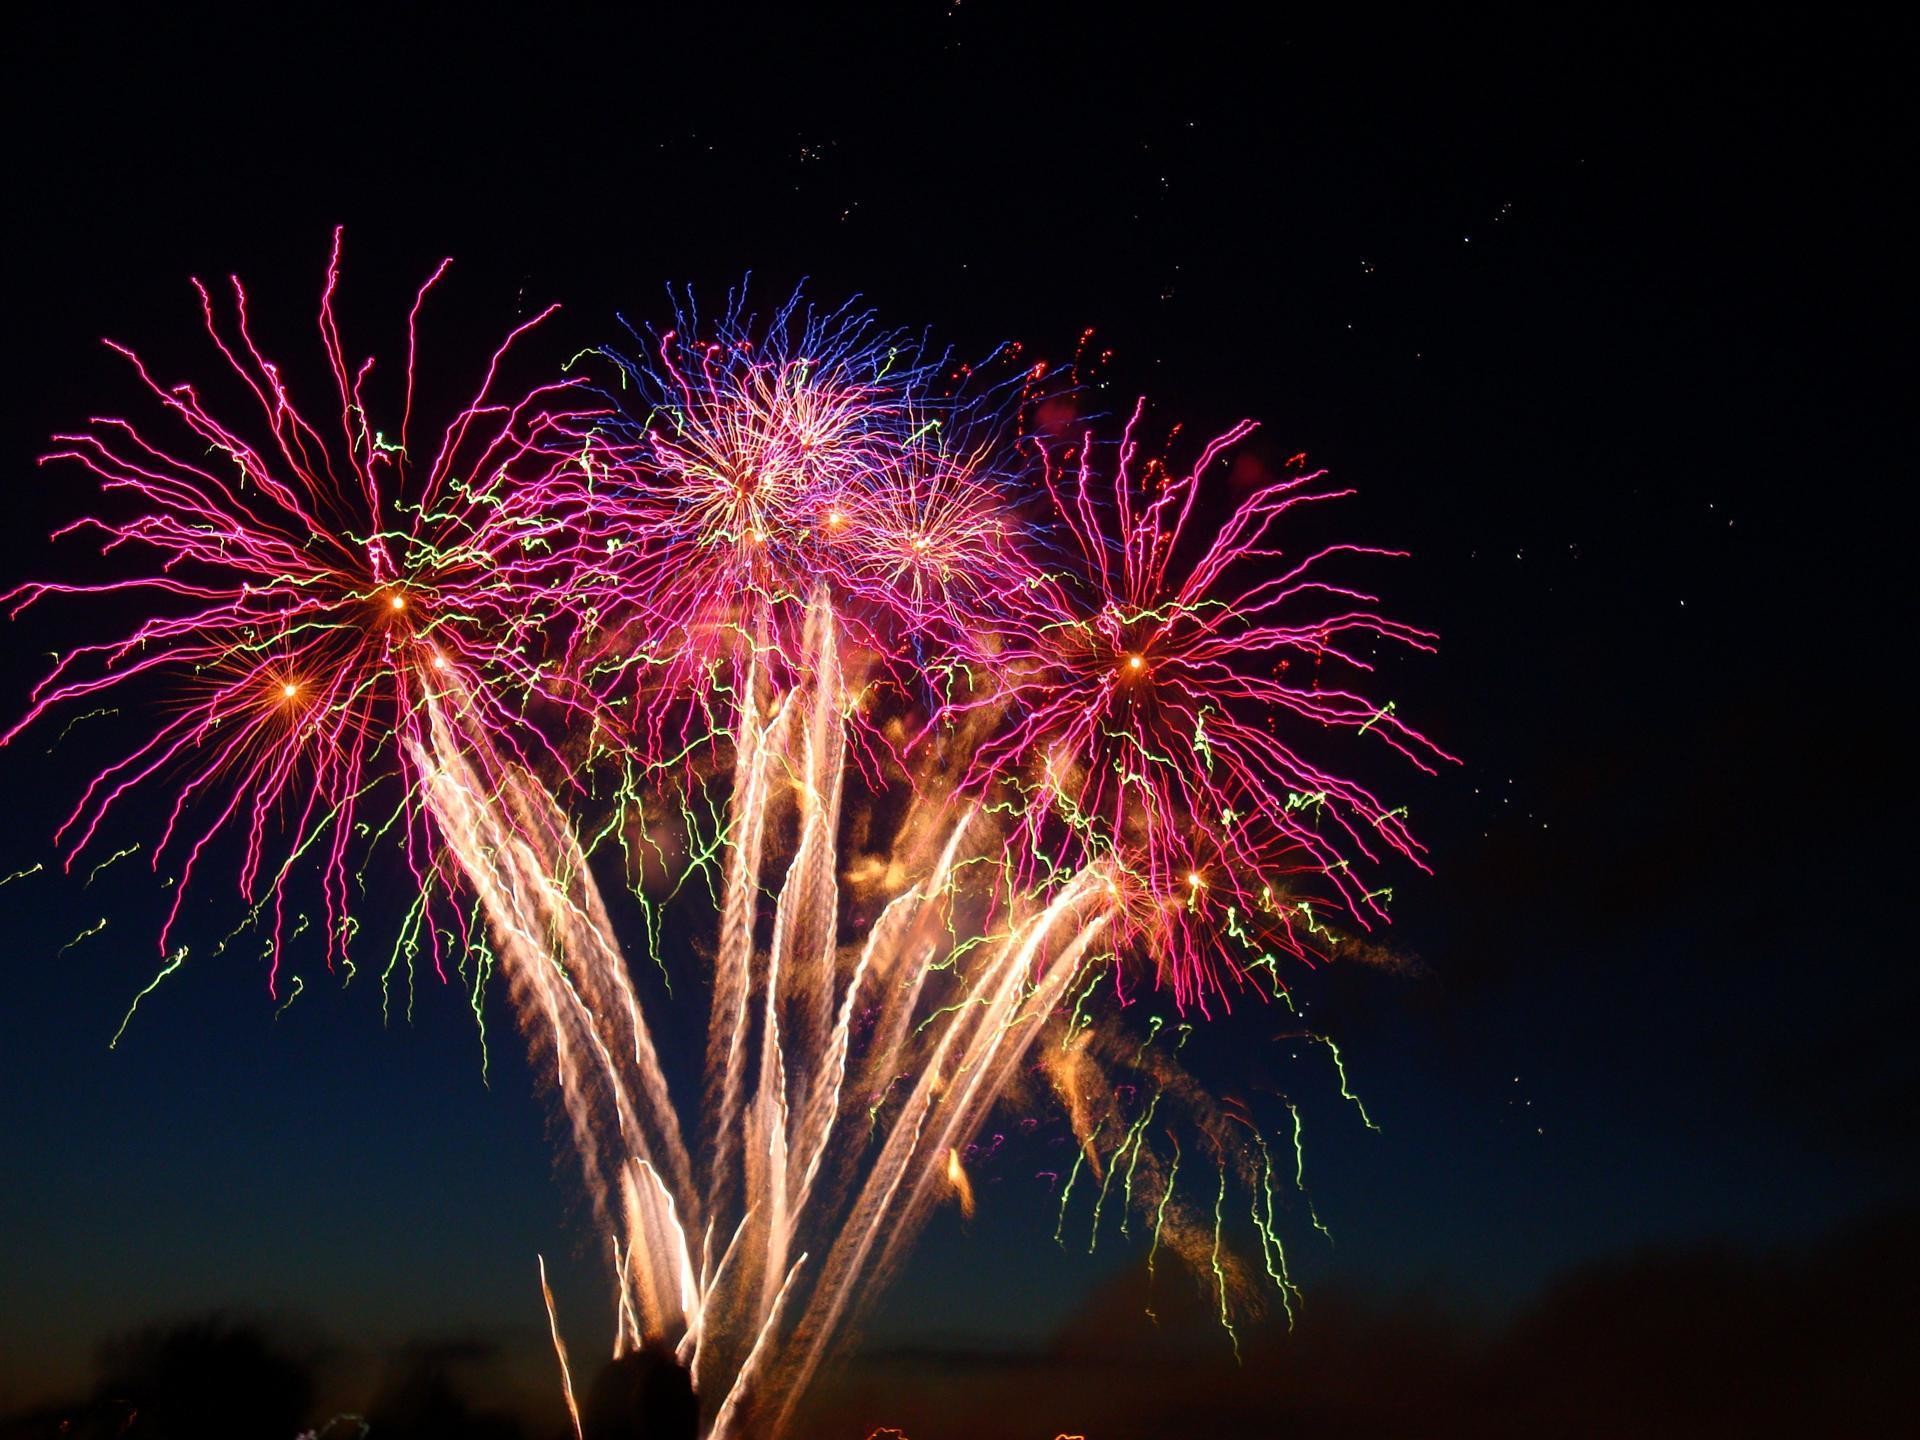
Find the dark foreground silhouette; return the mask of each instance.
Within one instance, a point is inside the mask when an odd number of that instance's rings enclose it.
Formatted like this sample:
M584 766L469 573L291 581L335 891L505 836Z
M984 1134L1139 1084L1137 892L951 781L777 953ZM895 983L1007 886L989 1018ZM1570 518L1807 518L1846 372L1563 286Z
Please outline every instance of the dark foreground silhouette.
M695 1440L699 1429L699 1404L688 1373L664 1347L651 1347L607 1365L592 1384L582 1409L582 1440Z
M1771 1255L1708 1249L1643 1253L1569 1273L1504 1329L1478 1333L1434 1306L1368 1303L1334 1293L1312 1293L1292 1334L1278 1319L1242 1327L1237 1364L1206 1294L1164 1268L1150 1295L1143 1272L1130 1273L1093 1298L1041 1353L885 1352L876 1346L820 1388L793 1440L860 1440L885 1426L916 1440L1049 1440L1062 1433L1102 1440L1414 1440L1635 1437L1653 1440L1727 1436L1751 1440L1906 1433L1919 1405L1910 1361L1920 1346L1920 1215L1909 1209L1849 1229L1817 1248ZM101 1348L99 1381L89 1398L0 1422L0 1440L452 1440L571 1440L564 1419L528 1421L471 1400L470 1376L498 1358L486 1345L417 1345L398 1355L362 1415L332 1421L312 1409L329 1356L256 1326L216 1317L136 1332ZM665 1352L644 1352L604 1368L580 1393L585 1440L692 1440L700 1415L686 1376ZM556 1417L558 1395L542 1392L537 1413Z
M411 1345L394 1358L365 1412L323 1416L313 1410L317 1369L324 1365L325 1352L275 1335L264 1325L219 1314L145 1328L100 1346L100 1380L90 1398L0 1420L1 1440L381 1440L548 1440L517 1414L478 1405L464 1390L465 1376L494 1359L489 1347L471 1341ZM582 1440L697 1440L701 1410L688 1373L665 1348L650 1348L606 1365L588 1387L581 1402Z
M257 1326L216 1315L164 1326L150 1326L100 1346L100 1379L90 1403L54 1408L0 1427L6 1437L57 1436L80 1440L259 1440L263 1437L293 1437L307 1424L315 1389L311 1364Z

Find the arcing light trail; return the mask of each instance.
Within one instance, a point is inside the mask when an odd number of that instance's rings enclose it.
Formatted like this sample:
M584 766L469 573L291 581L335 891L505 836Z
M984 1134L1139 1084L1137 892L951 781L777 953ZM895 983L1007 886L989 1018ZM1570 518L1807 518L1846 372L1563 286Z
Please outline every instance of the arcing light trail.
M995 391L855 312L783 307L763 326L734 302L707 336L690 307L634 361L610 350L576 357L574 378L500 398L503 344L473 401L413 454L414 335L434 274L410 314L397 427L379 430L372 361L350 370L335 318L338 236L320 306L331 399L311 420L252 337L240 286L228 328L201 289L208 331L258 416L232 428L190 387L141 378L187 437L170 449L118 419L61 439L54 456L94 470L115 509L67 528L98 535L120 578L17 587L14 615L54 593L140 603L130 633L62 655L6 738L107 693L154 726L90 782L58 835L71 870L145 789L168 797L147 857L176 889L158 939L167 962L139 999L185 962L181 899L204 861L234 865L245 916L275 979L302 938L348 971L370 869L403 868L412 886L388 963L468 961L475 1008L497 972L581 1164L615 1278L619 1353L666 1344L691 1371L710 1435L775 1435L940 1203L975 1204L968 1160L989 1114L1027 1074L1044 1076L1077 1140L1057 1205L1090 1209L1087 1242L1136 1226L1208 1287L1229 1335L1265 1280L1293 1313L1275 1192L1305 1191L1294 1109L1287 1167L1243 1107L1214 1100L1179 1061L1191 1025L1129 1030L1122 1010L1148 976L1185 1013L1285 989L1279 961L1331 951L1337 914L1364 928L1383 916L1381 889L1358 869L1389 853L1420 863L1404 814L1308 755L1338 730L1429 767L1445 753L1339 676L1365 676L1362 642L1433 643L1332 573L1352 545L1283 554L1279 530L1291 511L1341 493L1302 473L1259 486L1211 529L1223 458L1252 427L1236 426L1181 471L1142 456L1140 407L1110 444L1093 423L1027 424L1044 366ZM687 1134L598 876L615 862L657 936L647 868L707 879L716 908L702 1096ZM1260 1259L1248 1266L1225 1237L1237 1215Z

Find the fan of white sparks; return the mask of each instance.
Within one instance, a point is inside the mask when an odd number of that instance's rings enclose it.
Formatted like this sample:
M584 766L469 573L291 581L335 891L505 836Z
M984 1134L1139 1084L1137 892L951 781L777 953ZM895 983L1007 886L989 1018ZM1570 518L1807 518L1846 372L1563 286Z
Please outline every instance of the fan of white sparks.
M968 1188L958 1157L1010 1084L1095 946L1108 916L1109 876L1091 867L982 935L957 933L958 872L989 838L978 808L956 807L912 883L903 882L855 945L841 942L838 842L850 703L827 601L817 598L808 619L803 685L767 703L743 705L737 728L697 1154L691 1153L604 901L567 819L538 781L495 757L479 757L452 715L435 713L431 752L414 755L432 809L481 899L516 1011L540 1069L549 1074L610 1245L618 1296L617 1356L664 1343L690 1371L710 1437L780 1434L831 1348L894 1269L938 1203ZM769 941L760 944L770 830L790 805L798 837L774 897Z

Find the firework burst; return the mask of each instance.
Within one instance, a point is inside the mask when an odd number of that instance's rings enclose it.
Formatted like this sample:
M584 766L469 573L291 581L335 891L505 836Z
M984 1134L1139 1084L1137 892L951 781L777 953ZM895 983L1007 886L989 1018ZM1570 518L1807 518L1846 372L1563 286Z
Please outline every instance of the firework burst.
M244 288L232 281L230 314L223 323L212 292L195 281L209 338L254 405L251 424L223 421L191 385L161 385L131 350L117 344L180 437L158 440L151 425L110 418L57 440L48 462L76 462L95 474L114 511L73 523L55 537L92 535L124 575L88 584L25 584L7 595L15 618L47 596L103 595L153 607L126 636L69 650L34 691L27 714L2 737L8 743L55 710L105 698L157 722L134 747L97 774L58 833L70 867L132 793L149 786L172 793L151 863L178 865L173 903L159 940L164 954L201 858L226 835L239 839L238 892L265 929L276 968L290 926L305 927L288 884L304 856L316 864L328 963L346 957L366 842L392 835L419 893L403 943L441 944L424 906L450 878L406 765L434 718L458 731L484 731L511 754L540 745L522 717L536 698L579 703L535 653L534 638L566 620L566 586L548 558L558 525L507 501L521 466L547 467L555 385L506 404L490 396L506 348L545 314L514 330L489 362L481 388L416 462L411 448L415 322L444 262L421 289L408 319L408 355L398 428L384 433L369 421L371 359L350 371L334 313L340 251L337 232L320 304L320 335L334 390L317 422L296 405L280 369L253 341Z
M731 733L748 663L776 690L790 684L814 588L836 575L876 475L895 472L928 432L923 393L939 369L906 336L877 329L870 315L849 307L817 312L794 296L764 321L749 313L739 292L709 329L688 299L667 330L633 336L640 345L633 357L612 349L597 353L616 377L603 390L609 409L581 438L581 460L572 482L593 522L582 543L622 624L589 668L594 683L610 694L630 696L651 750L686 740L690 725ZM718 692L736 697L716 715L707 703Z
M1378 614L1376 598L1326 577L1335 556L1400 553L1339 544L1295 556L1280 548L1279 527L1292 510L1352 493L1324 486L1320 472L1265 483L1239 503L1211 536L1190 534L1203 486L1224 478L1222 458L1254 428L1245 422L1211 442L1184 473L1141 456L1136 436L1144 406L1136 406L1116 447L1102 449L1089 432L1037 445L1054 546L1065 562L1037 585L1014 592L1021 602L993 629L994 673L955 712L984 707L1005 720L974 755L968 786L1016 786L1027 840L1025 884L1107 855L1128 875L1126 922L1183 1008L1221 994L1253 964L1274 973L1275 950L1301 957L1324 947L1325 928L1312 907L1329 899L1362 927L1384 914L1385 891L1367 885L1355 868L1391 851L1421 865L1421 851L1401 812L1311 759L1295 737L1335 728L1374 737L1425 770L1447 756L1384 705L1319 679L1329 665L1363 675L1374 667L1361 647L1380 638L1426 651L1434 636Z
M887 464L868 473L843 502L831 523L844 537L835 558L837 586L854 607L896 620L900 645L917 667L932 656L966 648L1006 597L1038 582L1039 572L1024 555L1003 477L996 475L990 440L955 448L940 443L932 425L920 432L929 438L890 457Z
M1224 505L1211 492L1246 423L1213 440L1185 471L1141 456L1137 407L1114 443L1032 416L1045 367L1029 368L1025 406L928 353L854 310L812 311L793 298L761 324L736 296L711 328L688 305L633 358L589 352L612 375L492 398L512 332L438 442L411 450L415 321L444 264L414 302L397 429L373 428L372 362L349 368L335 318L338 235L319 310L331 386L324 414L296 409L281 371L254 343L237 282L226 322L201 286L207 332L253 407L247 425L228 425L190 386L163 386L122 349L183 439L98 419L47 458L87 466L117 508L61 532L96 536L118 579L22 585L7 596L15 617L54 594L147 606L130 633L61 655L4 743L59 711L105 699L154 721L92 780L58 835L70 866L142 789L168 796L152 863L178 867L163 955L201 860L236 849L238 890L275 963L307 924L294 876L316 871L327 963L345 958L371 850L387 839L414 892L395 954L480 954L475 990L496 965L579 1159L611 1254L621 1352L668 1345L695 1377L714 1436L782 1431L812 1379L940 1203L974 1207L974 1141L995 1105L1024 1085L1057 1096L1079 1149L1057 1203L1092 1194L1092 1240L1115 1211L1210 1284L1230 1334L1259 1274L1224 1243L1229 1185L1242 1194L1264 1271L1286 1306L1294 1293L1276 1226L1276 1146L1243 1108L1210 1097L1175 1058L1192 1027L1151 1017L1143 1039L1089 1002L1143 954L1184 1013L1332 945L1331 911L1364 928L1386 913L1374 863L1422 856L1403 813L1322 765L1321 738L1337 730L1431 770L1446 754L1359 689L1378 641L1427 650L1434 641L1336 577L1341 557L1394 554L1362 546L1283 549L1287 517L1345 492L1298 472ZM717 912L697 1143L689 1143L594 869L598 840L631 834L648 786L673 795ZM1304 1192L1295 1109L1293 1186Z

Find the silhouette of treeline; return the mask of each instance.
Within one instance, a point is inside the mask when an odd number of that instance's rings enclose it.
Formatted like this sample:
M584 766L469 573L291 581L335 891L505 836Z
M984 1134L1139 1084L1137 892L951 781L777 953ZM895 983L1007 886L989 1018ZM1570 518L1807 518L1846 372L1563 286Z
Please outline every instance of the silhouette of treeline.
M0 1440L286 1440L548 1440L515 1412L478 1406L463 1389L462 1375L492 1359L490 1347L471 1341L423 1343L406 1347L393 1360L364 1413L320 1415L313 1408L325 1352L273 1334L265 1324L217 1314L143 1329L100 1346L99 1381L88 1398L0 1421ZM581 1399L585 1440L693 1440L699 1409L687 1377L667 1353L647 1352L604 1367Z
M1505 1440L1634 1436L1646 1440L1906 1434L1919 1409L1913 1360L1920 1347L1920 1208L1854 1226L1823 1246L1790 1254L1744 1254L1725 1249L1651 1252L1571 1271L1502 1330L1478 1334L1433 1305L1370 1305L1336 1293L1311 1293L1291 1335L1277 1317L1240 1328L1241 1362L1236 1364L1207 1293L1164 1267L1150 1292L1144 1270L1128 1273L1096 1295L1040 1354L872 1351L823 1388L797 1440L859 1440L884 1424L915 1440L1040 1440L1075 1432L1096 1440L1387 1440ZM260 1326L218 1316L143 1330L101 1347L99 1380L90 1397L0 1422L0 1440L515 1440L559 1440L565 1429L532 1429L523 1416L477 1404L462 1378L491 1358L479 1344L417 1344L395 1356L362 1415L330 1418L313 1412L324 1352L298 1346ZM698 1413L685 1376L666 1355L646 1354L603 1369L580 1395L588 1440L682 1440L695 1434Z

